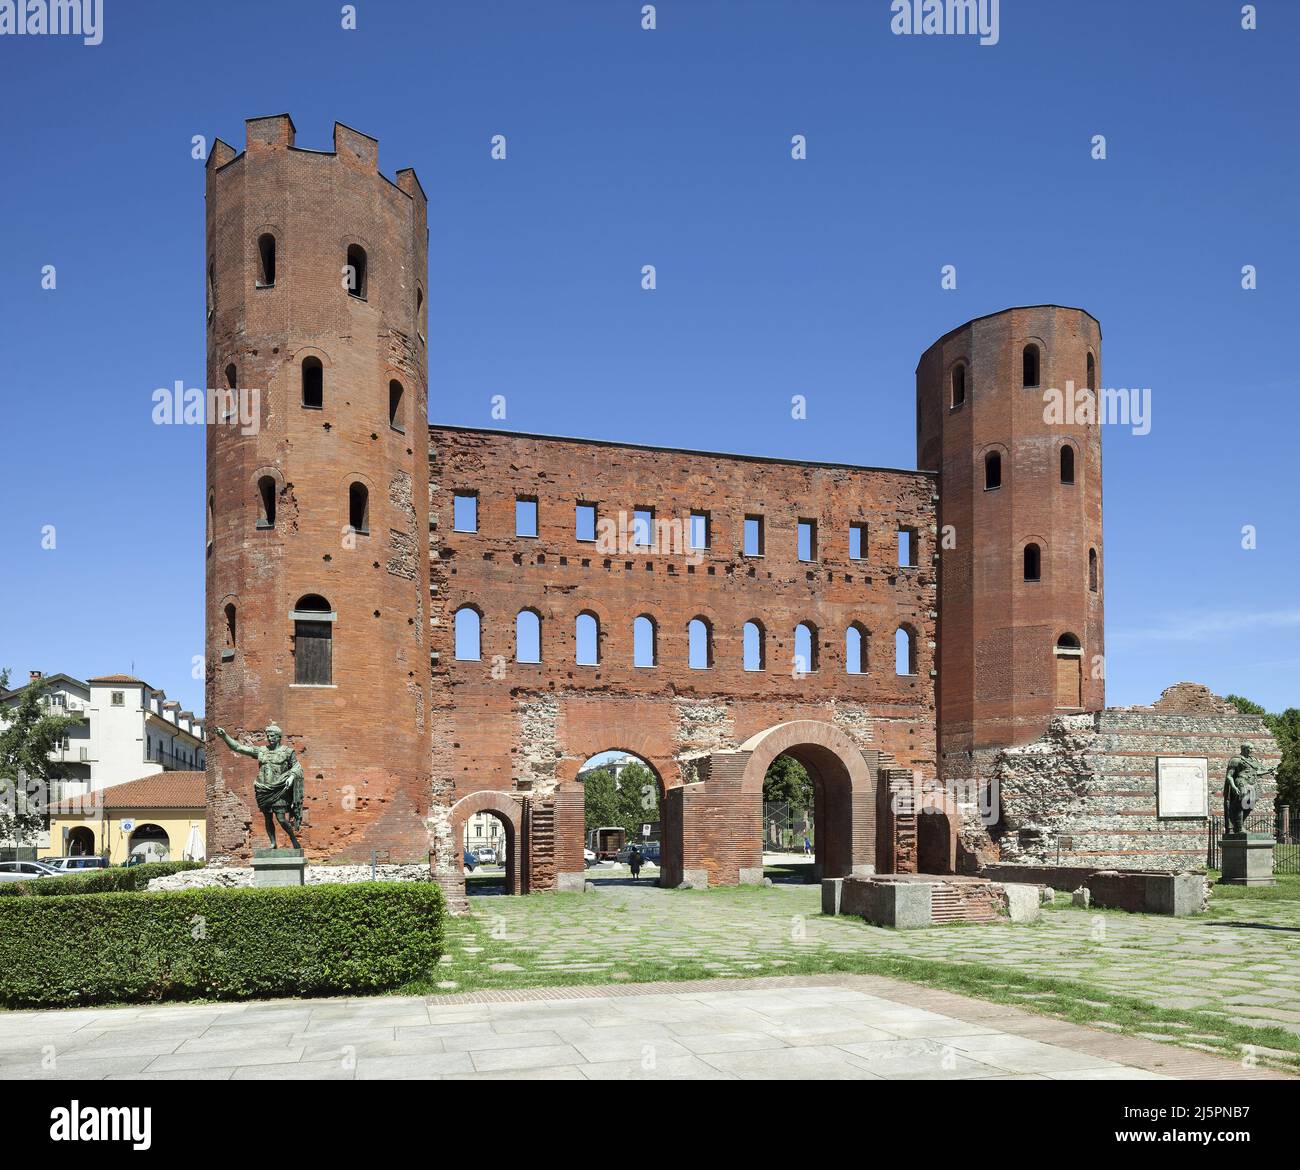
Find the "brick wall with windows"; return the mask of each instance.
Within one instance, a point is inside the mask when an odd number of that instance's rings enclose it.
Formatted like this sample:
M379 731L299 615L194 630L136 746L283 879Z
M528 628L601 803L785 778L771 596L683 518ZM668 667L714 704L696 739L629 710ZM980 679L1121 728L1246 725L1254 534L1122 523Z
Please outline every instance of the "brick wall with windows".
M730 750L775 723L812 718L839 725L863 748L884 750L903 766L934 774L935 478L924 473L808 463L436 426L429 429L434 802L448 807L474 791L493 790L556 805L555 858L535 859L538 867L581 870L581 789L575 773L596 752L621 748L645 758L668 788L692 777L693 761L712 751ZM516 634L519 613L536 613L540 626L540 661L519 661ZM799 675L795 670L796 627L802 623L816 629L815 669ZM643 616L653 623L653 665L635 666L634 623ZM900 627L914 633L915 674L897 674L895 638ZM579 617L599 623L597 662L580 665ZM763 670L744 669L745 624L761 627ZM477 499L476 531L457 530L454 501L469 495ZM763 555L744 554L744 519L763 518ZM517 536L518 501L536 501L536 536ZM900 566L898 531L915 533L914 564ZM478 637L456 642L457 612ZM707 514L707 548L693 548L700 527Z

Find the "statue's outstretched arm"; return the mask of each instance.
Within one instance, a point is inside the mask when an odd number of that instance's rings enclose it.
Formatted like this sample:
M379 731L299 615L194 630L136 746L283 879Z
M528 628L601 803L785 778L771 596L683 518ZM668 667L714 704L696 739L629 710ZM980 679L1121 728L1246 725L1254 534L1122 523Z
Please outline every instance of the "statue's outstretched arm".
M219 736L227 745L234 752L257 759L259 750L257 747L247 746L241 744L235 740L226 732L224 728L218 728L217 732Z

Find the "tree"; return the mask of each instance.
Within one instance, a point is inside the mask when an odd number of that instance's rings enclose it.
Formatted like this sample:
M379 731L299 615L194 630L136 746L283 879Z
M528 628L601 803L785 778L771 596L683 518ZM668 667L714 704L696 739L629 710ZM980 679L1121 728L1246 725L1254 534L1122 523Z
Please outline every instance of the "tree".
M51 714L45 699L48 686L38 679L30 683L22 692L17 705L5 714L0 727L0 839L18 846L28 843L45 824L45 807L51 801L52 782L62 777L62 766L51 761L50 755L60 747L67 731L77 720L71 716ZM9 669L0 669L0 690L8 690Z
M637 761L633 761L622 769L617 779L608 767L599 767L584 778L585 827L587 831L600 827L620 826L626 830L630 837L641 838L641 825L659 820L658 781L649 768Z
M1265 724L1277 741L1282 757L1276 772L1277 793L1275 805L1300 809L1300 709L1294 707L1288 708L1280 714L1270 714L1260 705L1241 696L1229 695L1226 699L1242 713L1262 716Z
M813 781L802 764L791 756L783 753L773 761L765 774L763 786L763 802L785 802L795 808L812 808L814 801L814 790Z

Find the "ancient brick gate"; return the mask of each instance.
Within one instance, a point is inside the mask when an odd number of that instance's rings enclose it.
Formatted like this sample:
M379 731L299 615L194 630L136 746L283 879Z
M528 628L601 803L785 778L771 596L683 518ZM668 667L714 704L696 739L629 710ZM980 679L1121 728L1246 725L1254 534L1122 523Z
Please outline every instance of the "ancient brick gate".
M709 885L757 884L763 880L762 787L767 770L777 757L786 753L804 765L814 783L814 813L817 830L815 876L844 876L889 868L892 849L878 847L880 789L878 752L861 750L847 734L833 724L816 720L795 720L763 730L733 751L715 752L698 760L698 782L669 790L663 816L663 884L674 885L682 880Z

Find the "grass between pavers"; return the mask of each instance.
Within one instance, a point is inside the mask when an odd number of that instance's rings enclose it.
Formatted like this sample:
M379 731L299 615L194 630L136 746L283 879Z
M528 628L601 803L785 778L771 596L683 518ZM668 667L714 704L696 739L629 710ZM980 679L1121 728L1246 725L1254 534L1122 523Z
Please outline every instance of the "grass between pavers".
M1210 879L1216 883L1213 888L1211 898L1211 913L1214 909L1214 903L1220 901L1281 901L1300 900L1300 874L1276 874L1274 886L1217 885L1220 873L1212 870L1207 872Z
M813 943L805 949L752 965L747 977L837 974L880 975L1011 1006L1078 1024L1159 1041L1300 1074L1300 1036L1281 1027L1238 1024L1216 1011L1161 1008L1141 998L1125 996L1081 981L1026 974L994 964L932 959L881 952L846 953ZM681 983L722 977L744 979L732 969L724 973L707 960L675 957L610 959L596 949L592 959L603 964L598 970L540 970L533 967L537 957L531 946L495 936L484 914L474 913L448 921L446 954L435 972L396 990L394 994L442 995L478 991L659 982ZM759 888L725 887L702 891L671 891L673 897L738 903L772 894ZM580 893L539 895L550 910L579 909L587 896ZM959 923L930 928L937 931L978 929L981 924ZM491 970L497 963L521 969ZM626 913L627 906L609 909Z

